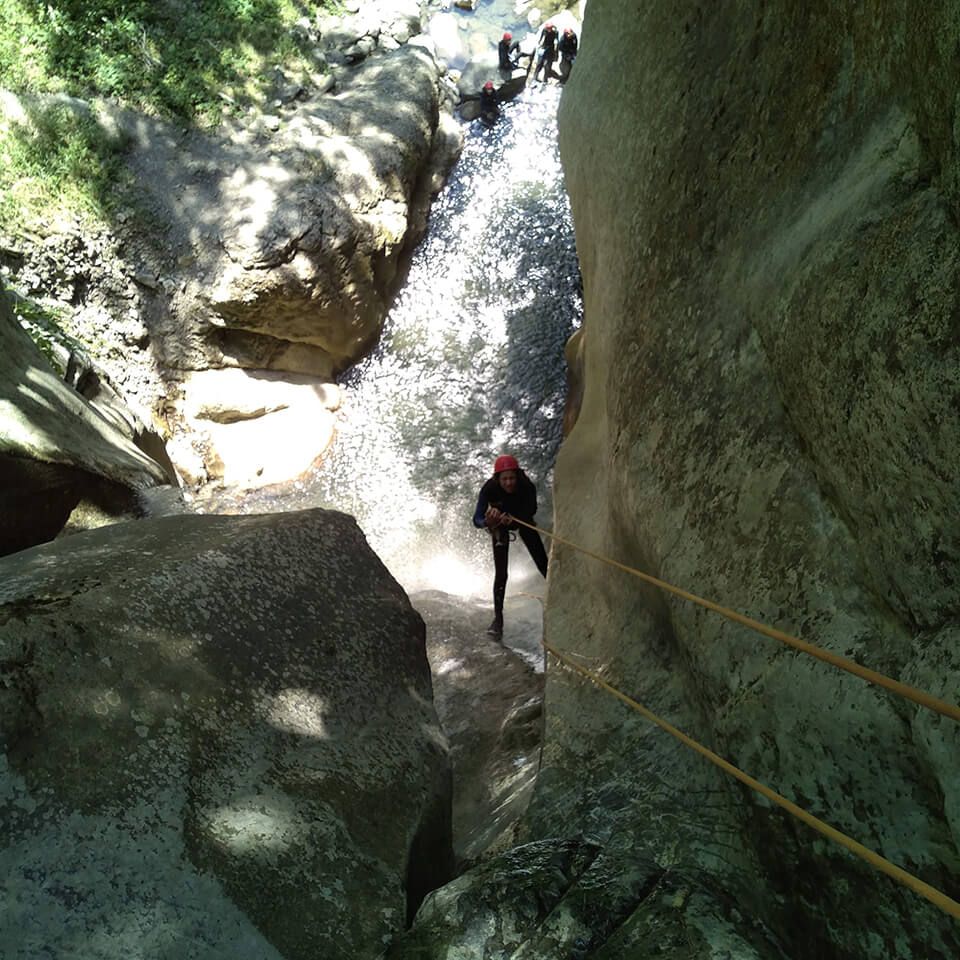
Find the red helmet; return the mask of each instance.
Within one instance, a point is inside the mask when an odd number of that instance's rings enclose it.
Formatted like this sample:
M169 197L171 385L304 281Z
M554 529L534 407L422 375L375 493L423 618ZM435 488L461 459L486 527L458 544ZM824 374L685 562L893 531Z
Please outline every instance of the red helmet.
M512 39L512 34L509 32L504 32L502 38L504 40L508 41Z
M518 462L512 455L501 455L495 460L494 469L494 473L499 473L508 470L518 470L519 466Z
M551 31L555 31L555 27L552 23L548 22L545 26L544 30Z
M487 90L491 90L494 86L493 82L488 80L484 85L483 89Z
M568 27L564 29L564 35L569 35L573 34L573 29Z

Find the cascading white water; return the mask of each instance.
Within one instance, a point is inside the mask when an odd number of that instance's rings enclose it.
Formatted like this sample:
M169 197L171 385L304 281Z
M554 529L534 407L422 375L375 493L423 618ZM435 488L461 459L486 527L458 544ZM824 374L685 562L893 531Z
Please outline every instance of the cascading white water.
M433 207L426 236L413 255L407 279L386 322L381 341L373 353L343 378L343 400L335 443L323 462L280 504L269 494L250 495L243 510L329 507L354 514L376 552L408 591L433 588L455 593L487 595L491 583L487 538L470 524L476 495L499 452L514 453L537 484L542 498L538 519L549 526L551 470L560 440L566 378L563 346L582 316L579 273L556 139L556 115L561 89L553 84L529 89L506 107L493 130L475 122L467 129L464 152ZM513 564L529 563L522 548L514 551Z

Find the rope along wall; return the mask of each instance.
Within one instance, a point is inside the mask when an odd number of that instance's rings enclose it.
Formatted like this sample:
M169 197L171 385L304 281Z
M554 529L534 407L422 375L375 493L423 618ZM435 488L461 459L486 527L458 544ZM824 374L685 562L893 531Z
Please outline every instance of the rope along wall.
M583 676L629 706L647 719L733 777L827 838L837 843L877 870L917 893L954 918L960 920L960 903L808 812L710 750L610 684L593 671L588 670L544 641L543 647L562 664ZM923 691L892 679L802 640L607 557L598 554L542 528L513 517L514 521L586 555L631 574L655 586L723 616L868 681L898 694L920 705L960 722L960 709Z
M627 565L589 550L551 532L513 517L513 521L593 558L630 574L656 587L717 613L726 618L856 676L908 699L919 705L960 722L960 707L937 698L926 692L886 676L817 646L682 589Z
M924 897L942 910L960 920L960 903L891 862L813 815L747 774L652 712L608 683L595 673L588 670L544 642L543 647L565 665L616 697L688 747L706 758L712 763L826 837L841 845L871 866Z

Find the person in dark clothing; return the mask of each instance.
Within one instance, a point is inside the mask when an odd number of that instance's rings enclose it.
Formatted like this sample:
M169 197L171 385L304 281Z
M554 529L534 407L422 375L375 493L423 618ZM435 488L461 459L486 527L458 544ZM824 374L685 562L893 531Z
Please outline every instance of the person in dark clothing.
M540 54L534 74L534 81L538 79L540 71L544 71L544 82L548 81L550 76L558 77L559 75L553 69L553 65L557 58L558 32L556 27L551 23L547 23L540 34L539 42Z
M560 55L560 82L565 83L569 76L578 51L578 39L574 31L570 27L563 30L563 34L559 41L558 48Z
M480 490L473 518L474 526L488 529L492 540L495 574L493 590L494 618L487 632L498 639L502 637L503 625L503 606L508 573L508 563L510 532L516 530L541 574L546 578L548 559L542 540L537 532L514 522L514 518L533 524L537 506L536 487L520 468L516 459L508 454L496 458L493 476L484 483Z
M504 32L498 45L499 65L500 69L506 71L512 71L518 67L518 60L520 47L519 42L513 41L511 32Z
M480 95L480 119L489 126L493 124L498 118L500 114L499 99L492 81L487 81L482 88Z

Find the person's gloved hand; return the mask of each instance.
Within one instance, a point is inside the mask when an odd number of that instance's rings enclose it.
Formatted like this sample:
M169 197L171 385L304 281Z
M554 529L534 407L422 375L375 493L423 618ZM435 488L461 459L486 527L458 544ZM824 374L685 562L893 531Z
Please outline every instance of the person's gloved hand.
M504 514L494 507L488 507L485 513L485 523L487 527L494 528L502 524Z

